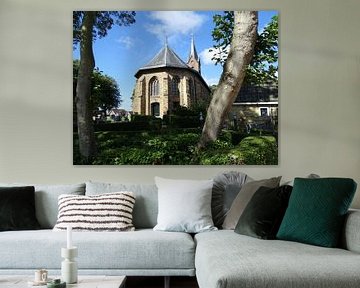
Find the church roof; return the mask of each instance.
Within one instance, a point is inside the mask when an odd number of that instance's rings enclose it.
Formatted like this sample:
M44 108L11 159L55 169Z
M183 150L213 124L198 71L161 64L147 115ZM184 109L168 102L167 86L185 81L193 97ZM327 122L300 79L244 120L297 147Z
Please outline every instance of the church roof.
M196 49L195 46L194 40L194 36L192 36L190 49L189 60L193 55L194 59L196 59L198 61L200 60Z
M145 71L147 70L161 68L175 68L186 69L190 71L196 75L205 85L209 90L207 83L202 77L200 73L187 65L168 45L166 40L164 47L146 64L142 67L133 75L137 78ZM194 53L195 58L199 58L195 48L194 41L192 41L192 45L190 53Z
M151 61L144 66L139 69L140 70L150 69L157 68L165 67L184 68L188 68L187 64L183 62L179 56L165 43L165 45L154 57Z

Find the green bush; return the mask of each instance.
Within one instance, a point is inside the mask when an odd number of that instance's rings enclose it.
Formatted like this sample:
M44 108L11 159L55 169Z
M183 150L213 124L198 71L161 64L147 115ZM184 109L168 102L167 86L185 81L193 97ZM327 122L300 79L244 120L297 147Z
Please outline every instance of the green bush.
M200 129L172 129L174 130L150 131L104 131L96 133L96 138L98 154L92 164L99 165L155 165L157 164L168 165L276 165L278 160L276 139L272 136L250 136L243 139L239 144L235 145L232 143L234 133L226 131L222 133L219 139L210 144L204 149L198 150L197 146L201 133ZM81 163L81 157L79 157L77 134L75 132L74 137L74 164L89 164L87 163Z
M196 128L201 126L199 116L187 116L169 115L164 115L163 120L166 125L170 127L179 128Z
M244 164L249 165L278 165L278 150L276 141L275 137L271 136L250 136L243 139L238 146L244 157Z
M102 131L148 131L146 130L152 131L157 130L157 131L161 129L161 119L152 119L148 121L121 122L107 123L100 123L95 125L94 128L95 132Z

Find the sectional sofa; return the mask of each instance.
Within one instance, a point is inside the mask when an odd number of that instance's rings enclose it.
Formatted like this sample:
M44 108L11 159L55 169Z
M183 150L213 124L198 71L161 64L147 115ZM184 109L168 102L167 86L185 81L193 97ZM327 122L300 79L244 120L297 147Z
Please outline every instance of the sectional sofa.
M49 275L59 275L62 258L60 254L61 247L66 247L66 232L52 231L57 219L58 196L62 194L89 195L120 191L131 191L137 196L133 214L133 222L136 230L124 232L73 232L73 244L78 247L78 260L79 274L93 274L143 276L165 276L165 286L169 287L169 276L196 276L200 288L265 287L285 288L320 287L360 287L360 211L352 210L347 213L342 236L342 246L338 248L327 248L281 240L264 240L235 233L231 230L219 230L194 234L181 232L154 231L153 227L157 224L158 202L158 193L156 185L148 184L130 184L89 182L84 184L68 185L35 185L35 194L36 216L41 226L39 230L9 231L0 232L0 275L33 273L36 269L45 268L49 270ZM0 184L0 186L14 186L14 184Z

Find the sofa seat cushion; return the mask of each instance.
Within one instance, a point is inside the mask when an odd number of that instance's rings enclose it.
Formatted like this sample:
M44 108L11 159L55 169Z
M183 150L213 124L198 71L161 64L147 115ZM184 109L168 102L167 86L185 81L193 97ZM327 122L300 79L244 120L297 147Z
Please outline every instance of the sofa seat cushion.
M284 288L323 287L332 288L357 287L360 282L360 254L341 249L319 247L295 242L276 240L264 240L237 234L230 230L213 231L195 235L196 249L195 266L198 283L200 288L236 288L240 287L259 288L267 287Z
M130 232L72 232L73 244L78 247L78 255L77 260L79 270L110 269L125 270L130 269L134 270L165 269L194 269L195 245L191 236L185 233L152 231L152 229L146 229ZM61 247L66 247L66 231L62 232L47 230L32 230L30 231L2 232L0 239L0 269L30 269L35 270L40 268L53 269L60 269L62 259L60 254L61 252Z

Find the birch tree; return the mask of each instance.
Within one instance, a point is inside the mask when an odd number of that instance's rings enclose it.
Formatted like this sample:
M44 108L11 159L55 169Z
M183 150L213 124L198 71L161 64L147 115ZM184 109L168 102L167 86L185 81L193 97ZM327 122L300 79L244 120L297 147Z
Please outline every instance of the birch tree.
M239 92L246 73L246 70L251 61L254 51L257 36L258 16L257 11L234 11L234 23L233 34L228 55L223 70L219 83L214 93L208 109L207 114L201 136L198 145L199 148L203 148L209 143L216 140L220 131L224 121L228 114Z

